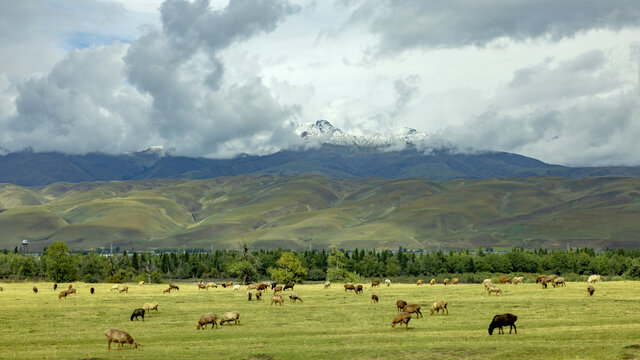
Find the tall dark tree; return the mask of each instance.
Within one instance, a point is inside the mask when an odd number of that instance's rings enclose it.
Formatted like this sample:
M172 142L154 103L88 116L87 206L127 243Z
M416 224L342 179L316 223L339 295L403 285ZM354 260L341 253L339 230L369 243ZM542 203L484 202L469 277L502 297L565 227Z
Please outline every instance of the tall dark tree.
M139 258L137 254L138 253L134 251L132 256L131 259L131 265L134 269L138 270L140 269Z

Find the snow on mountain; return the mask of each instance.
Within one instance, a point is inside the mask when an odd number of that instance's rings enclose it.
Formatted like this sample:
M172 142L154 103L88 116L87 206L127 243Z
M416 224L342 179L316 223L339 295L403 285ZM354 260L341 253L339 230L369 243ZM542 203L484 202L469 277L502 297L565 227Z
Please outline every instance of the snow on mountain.
M0 148L0 156L5 156L10 153L10 151L1 147Z
M165 153L164 148L162 145L158 145L154 146L151 146L145 149L140 150L129 153L132 155L155 155L160 157L164 156Z
M325 120L319 120L315 122L305 123L297 128L296 132L306 143L321 143L339 145L367 147L381 148L399 150L409 145L413 145L421 148L426 147L429 134L421 132L411 128L406 127L395 131L389 136L364 136L352 135L344 132L340 129L335 127L329 122Z

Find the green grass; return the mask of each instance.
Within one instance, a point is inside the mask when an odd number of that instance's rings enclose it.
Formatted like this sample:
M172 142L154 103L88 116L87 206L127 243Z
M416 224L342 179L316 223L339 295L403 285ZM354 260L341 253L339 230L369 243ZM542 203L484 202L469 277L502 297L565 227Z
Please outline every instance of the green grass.
M227 289L198 290L194 284L180 284L180 291L162 295L165 285L131 285L128 295L109 291L111 284L75 284L79 294L59 301L50 283L37 283L39 294L32 294L33 283L5 283L0 294L0 318L3 348L0 358L41 359L75 358L114 359L214 358L229 359L513 359L609 359L634 358L640 355L640 302L640 282L598 282L594 297L587 296L586 283L568 283L567 287L543 290L537 284L506 285L502 296L487 296L480 284L420 286L397 284L372 290L367 284L362 296L344 292L341 284L334 284L325 291L322 285L297 285L295 290L305 303L287 303L283 307L269 305L270 292L262 301L247 301L245 287L237 292ZM391 328L390 323L396 312L396 299L425 304L424 319L411 319L409 330ZM219 315L232 310L240 311L240 325L222 326L213 330L197 331L195 327L200 316L213 311ZM106 337L102 334L108 327L127 330L141 346L136 350L107 350ZM494 314L509 312L517 314L518 334L488 335L487 328ZM147 314L144 321L130 321L129 316L134 309L149 301L160 303L158 314ZM429 316L428 309L433 302L441 299L449 302L449 316ZM380 296L380 304L372 304L369 297L373 291ZM96 295L89 295L90 286L96 287Z

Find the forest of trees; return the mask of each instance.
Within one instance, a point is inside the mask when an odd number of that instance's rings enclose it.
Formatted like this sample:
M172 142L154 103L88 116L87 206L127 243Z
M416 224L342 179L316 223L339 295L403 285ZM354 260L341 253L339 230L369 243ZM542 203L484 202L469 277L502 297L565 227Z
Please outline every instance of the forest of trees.
M200 250L186 251L129 252L123 251L109 255L92 252L72 253L64 242L55 242L40 254L20 254L17 248L13 251L5 250L0 252L0 279L17 281L29 279L62 282L80 281L91 282L123 282L143 280L151 284L181 279L233 279L239 283L243 283L271 279L281 282L292 281L354 281L384 277L404 281L410 281L422 277L427 278L456 275L464 282L479 282L488 274L561 274L569 279L591 274L633 279L640 278L640 250L619 249L596 252L592 248L573 249L566 251L540 249L530 250L515 248L505 253L493 253L482 249L458 251L454 250L418 253L401 249L392 251L358 250L346 251L338 249L305 251L267 250L251 251L246 245L238 250L218 250L212 253Z

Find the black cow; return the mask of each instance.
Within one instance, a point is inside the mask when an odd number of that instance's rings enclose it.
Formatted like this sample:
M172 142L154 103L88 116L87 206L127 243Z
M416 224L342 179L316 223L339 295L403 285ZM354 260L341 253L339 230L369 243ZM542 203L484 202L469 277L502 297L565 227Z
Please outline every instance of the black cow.
M291 282L289 282L284 286L283 291L287 291L285 290L289 289L293 290L295 284Z
M130 319L131 319L132 322L134 318L135 317L137 321L139 316L143 317L142 318L142 321L144 321L145 310L142 308L137 308L139 309L135 309L132 314Z

